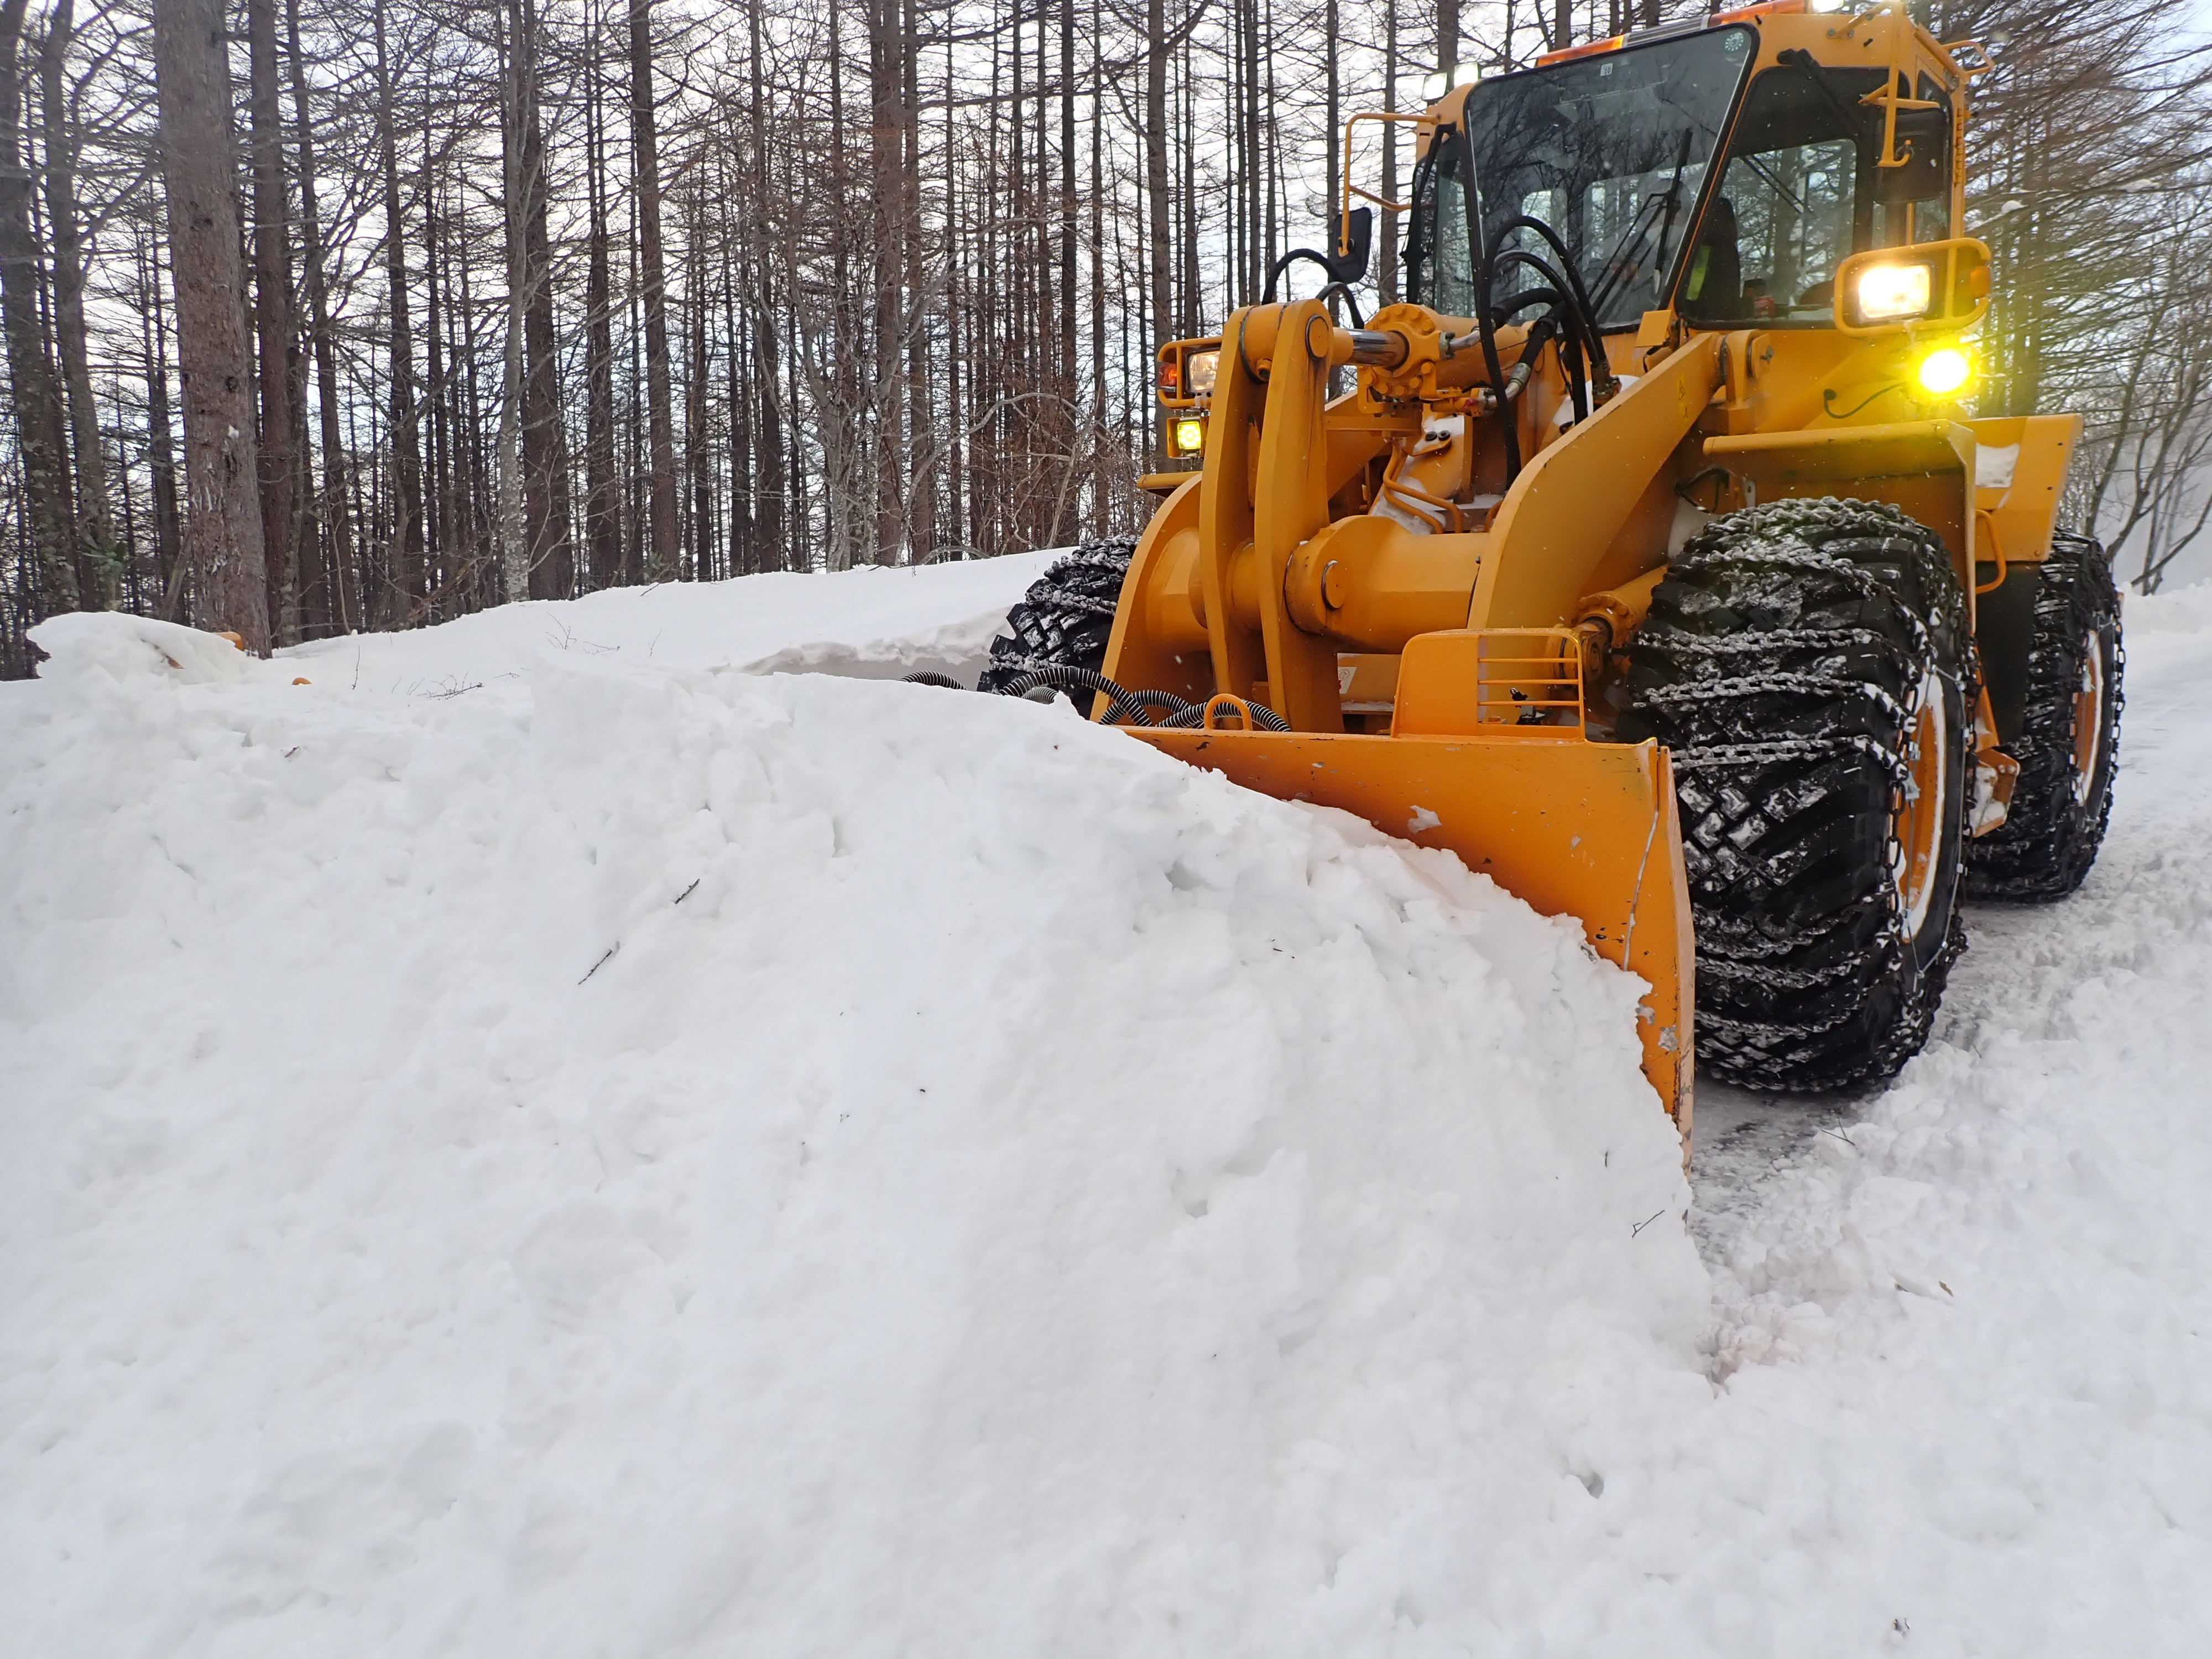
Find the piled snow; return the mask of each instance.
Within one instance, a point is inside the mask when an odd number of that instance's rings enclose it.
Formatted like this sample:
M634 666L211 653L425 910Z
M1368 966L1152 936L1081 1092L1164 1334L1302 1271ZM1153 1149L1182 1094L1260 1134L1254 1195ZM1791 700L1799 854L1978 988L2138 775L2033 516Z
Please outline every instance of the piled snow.
M1887 1091L1812 1106L1779 1168L1702 1146L1695 1255L1671 1135L1634 1070L1631 982L1483 881L1340 817L1257 799L1054 709L902 687L537 650L478 668L434 629L415 648L483 690L453 697L316 684L115 617L48 625L46 678L0 690L0 1626L12 1651L265 1654L2195 1655L2212 1620L2212 606L2189 592L2130 603L2130 708L2113 832L2085 890L2047 909L1979 908L1934 1043ZM791 591L790 638L841 638L803 595L842 606L841 577ZM912 648L871 622L878 661Z
M2192 635L2212 630L2212 581L2159 592L2148 597L2129 593L2124 596L2124 626L2130 643L2149 638L2171 635Z
M823 677L753 678L551 654L481 695L407 698L289 684L290 667L216 655L162 625L96 617L42 629L52 663L0 703L5 1111L0 1132L0 1626L22 1653L1209 1653L1376 1650L1400 1627L1477 1636L1519 1529L1579 1485L1571 1401L1594 1376L1705 1393L1694 1346L1704 1300L1676 1141L1637 1070L1632 981L1450 859L1389 842L1354 820L1261 799L1049 707Z
M445 696L520 677L547 654L668 667L733 667L757 672L823 670L856 678L895 678L918 669L973 674L1012 603L1057 555L1048 550L1005 558L902 568L864 567L834 575L771 574L710 584L674 584L609 589L577 600L524 602L478 612L435 628L323 640L282 653L295 675L356 689Z

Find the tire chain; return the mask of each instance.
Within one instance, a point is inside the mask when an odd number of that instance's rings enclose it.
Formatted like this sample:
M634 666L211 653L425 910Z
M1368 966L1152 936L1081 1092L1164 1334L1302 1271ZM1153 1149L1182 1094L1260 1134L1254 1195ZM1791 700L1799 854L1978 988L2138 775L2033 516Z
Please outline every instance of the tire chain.
M1863 681L1838 676L1778 672L1690 683L1681 686L1653 688L1644 693L1647 703L1666 707L1767 694L1861 696L1874 702L1902 725L1908 711L1885 690Z
M1846 627L1765 629L1719 638L1671 631L1648 642L1661 652L1710 664L1704 678L1640 690L1644 706L1666 710L1775 694L1865 698L1894 722L1895 741L1887 744L1861 732L1671 747L1673 766L1691 773L1815 761L1845 753L1861 754L1875 763L1899 793L1911 788L1911 713L1881 685L1832 673L1779 671L1731 676L1714 674L1724 659L1756 655L1769 660L1824 650L1867 648L1889 658L1905 685L1921 684L1939 653L1928 625L1888 581L1841 551L1916 565L1921 592L1948 594L1929 547L1917 536L1864 533L1866 514L1895 512L1863 502L1795 500L1760 510L1749 537L1736 540L1731 527L1700 532L1674 562L1669 576L1773 569L1838 581L1906 627L1909 647L1873 629ZM1904 948L1903 918L1892 913L1878 934L1826 968L1796 969L1771 962L1826 939L1853 919L1850 913L1784 940L1734 937L1717 922L1735 919L1703 904L1692 904L1698 921L1700 971L1717 980L1782 991L1815 990L1862 975L1876 958ZM1828 1020L1796 1021L1741 1018L1701 1008L1698 1026L1718 1062L1786 1066L1804 1062L1803 1045L1844 1026L1862 1012L1856 998ZM1875 1045L1875 1071L1917 1048L1929 1021L1910 1015ZM1950 631L1972 656L1960 600L1954 601ZM1844 532L1816 549L1805 537L1827 528Z
M1117 611L1119 592L1136 544L1136 537L1092 538L1055 560L1008 612L1009 634L994 638L978 690L996 690L1024 672L1073 665L1097 670L1103 665L1104 640L1096 641L1097 649L1071 641L1070 635L1079 629L1096 630L1096 619L1110 619Z
M1732 744L1716 744L1670 750L1672 763L1676 771L1709 770L1743 764L1816 759L1822 756L1846 750L1862 753L1875 760L1900 787L1911 779L1911 766L1899 751L1863 734L1848 733L1814 738L1789 738Z
M2047 651L2058 641L2072 641L2080 616L2076 584L2090 579L2111 582L2109 556L2098 541L2076 531L2054 531L2051 556L2038 573L2027 696L2015 757L2022 767L2012 802L2024 820L2038 785L2048 790L2044 771L2056 762L2065 765L2070 783L2071 754L2053 752L2047 737L2026 729L2039 720L2049 721L2072 699L2070 685L2050 684ZM2121 716L2124 708L2124 639L2117 607L2113 608L2111 672L2112 726L2105 759L2108 787L2095 824L2075 826L2088 840L2087 854L2075 868L2054 875L2051 867L2021 869L2017 837L2020 818L1999 829L1987 843L1976 844L1984 857L1980 869L1969 860L1969 890L1982 897L2046 902L2071 891L2093 863L2109 815L2111 777L2117 767ZM2063 563L2075 567L2068 584L2063 591L2050 580L2049 572Z

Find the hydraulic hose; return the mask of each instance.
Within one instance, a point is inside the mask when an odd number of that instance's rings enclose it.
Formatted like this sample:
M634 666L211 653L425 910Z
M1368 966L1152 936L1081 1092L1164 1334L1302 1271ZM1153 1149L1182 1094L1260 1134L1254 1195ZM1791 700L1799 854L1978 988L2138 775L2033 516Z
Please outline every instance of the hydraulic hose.
M1589 374L1594 380L1604 362L1602 346L1577 306L1570 303L1559 308L1570 316L1571 325L1566 333L1577 356L1587 359ZM1524 265L1550 283L1555 290L1569 294L1574 290L1565 276L1539 256L1516 248L1500 255L1492 275L1512 265ZM1588 418L1589 391L1580 364L1567 377L1577 420Z
M1119 719L1133 725L1187 728L1202 726L1206 708L1164 690L1151 689L1129 690L1101 673L1071 665L1049 665L1025 671L999 689L999 694L1019 698L1044 686L1072 693L1085 691L1105 695L1109 700L1109 720ZM919 671L902 677L902 682L957 690L967 690L957 679L933 671ZM1288 725L1263 704L1247 702L1256 725L1272 732L1288 732ZM1155 708L1169 710L1169 718L1155 721L1146 711Z
M1508 321L1520 312L1535 305L1556 307L1565 302L1558 290L1548 287L1538 287L1520 291L1493 308L1493 315L1502 321Z
M1129 691L1127 695L1132 702L1149 707L1166 708L1172 715L1186 713L1197 706L1174 694L1159 690L1146 689Z
M1003 695L1019 697L1042 686L1071 692L1083 690L1105 695L1109 700L1109 716L1117 715L1135 725L1151 724L1141 703L1127 690L1099 672L1072 665L1048 665L1025 671L1000 689Z
M1590 371L1594 380L1601 375L1607 383L1613 380L1607 361L1602 355L1596 311L1581 276L1579 266L1557 232L1544 221L1524 214L1507 222L1499 234L1509 234L1516 228L1527 228L1540 237L1554 251L1583 321L1585 337L1597 354L1592 360Z
M1477 301L1474 307L1476 331L1491 387L1497 389L1495 410L1506 455L1506 478L1509 488L1522 465L1516 415L1502 394L1504 377L1486 298L1493 284L1488 245L1482 222L1480 185L1471 143L1463 126L1452 129L1456 142L1453 157L1462 163L1466 181L1465 202ZM1426 165L1432 165L1437 154L1433 149Z
M1287 732L1290 729L1287 722L1266 705L1243 699L1244 706L1249 712L1254 722L1262 729L1273 732ZM1206 710L1201 707L1193 706L1162 722L1164 728L1195 729L1202 726Z

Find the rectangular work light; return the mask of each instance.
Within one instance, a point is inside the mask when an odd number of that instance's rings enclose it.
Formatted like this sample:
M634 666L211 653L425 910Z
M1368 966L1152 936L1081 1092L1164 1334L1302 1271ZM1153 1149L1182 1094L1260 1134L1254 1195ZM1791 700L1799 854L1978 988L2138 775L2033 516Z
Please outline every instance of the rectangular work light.
M1929 311L1932 296L1932 273L1927 263L1872 264L1856 273L1854 299L1858 322L1866 323L1893 322L1924 315Z

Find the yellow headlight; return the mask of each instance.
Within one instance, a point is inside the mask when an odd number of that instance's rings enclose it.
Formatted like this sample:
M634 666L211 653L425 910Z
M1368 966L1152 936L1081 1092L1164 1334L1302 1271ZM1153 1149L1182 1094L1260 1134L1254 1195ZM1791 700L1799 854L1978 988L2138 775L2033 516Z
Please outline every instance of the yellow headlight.
M1859 319L1865 323L1892 321L1923 315L1929 309L1931 295L1930 270L1926 264L1872 265L1858 273L1855 295Z
M1202 452L1205 440L1205 422L1198 418L1183 418L1173 422L1170 428L1170 447L1180 456L1194 455Z
M1947 346L1929 352L1917 364L1916 377L1923 392L1942 398L1958 392L1966 385L1972 374L1972 363L1966 350Z

